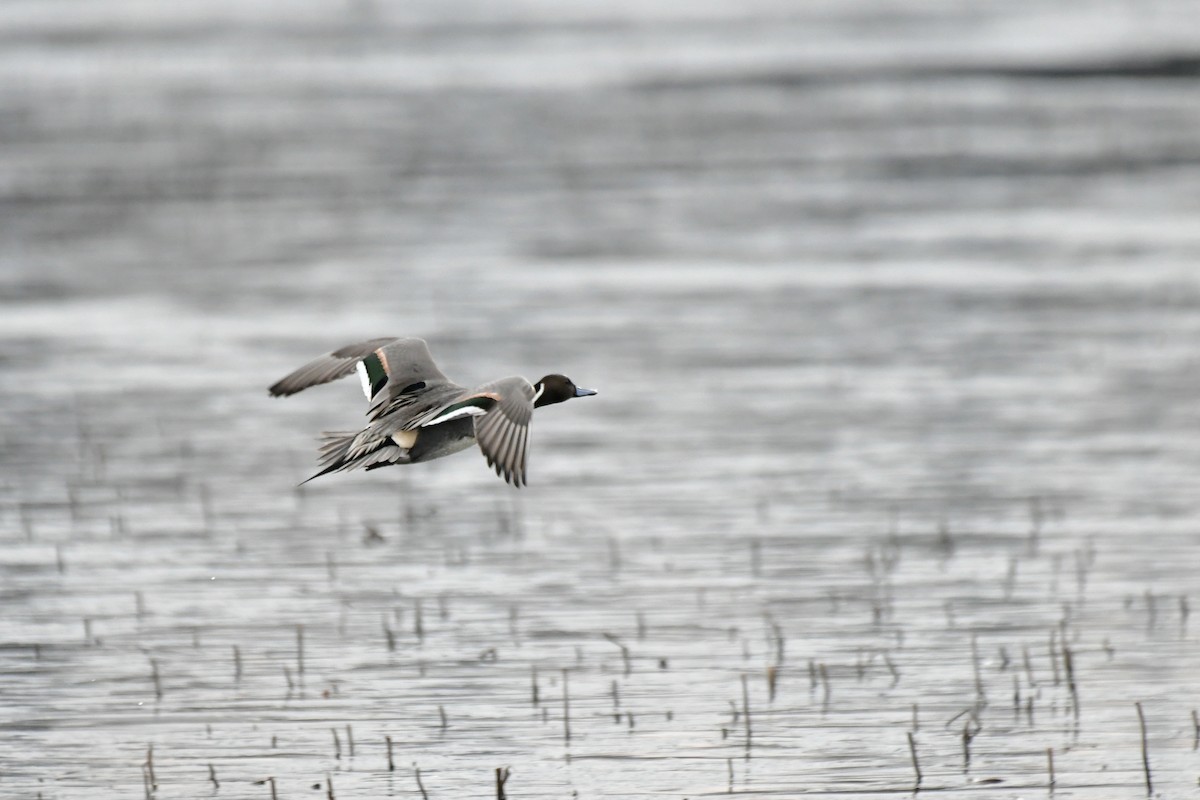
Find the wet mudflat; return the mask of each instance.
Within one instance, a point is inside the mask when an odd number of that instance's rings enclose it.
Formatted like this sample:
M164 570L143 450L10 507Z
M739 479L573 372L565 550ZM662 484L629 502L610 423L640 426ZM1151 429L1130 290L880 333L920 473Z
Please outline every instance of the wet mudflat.
M1190 3L1061 10L1051 4L836 4L572 8L210 3L203 7L13 3L0 12L0 296L0 794L25 797L272 797L375 797L495 797L498 767L509 797L901 796L920 793L995 798L1045 796L1068 797L1139 797L1148 791L1137 706L1142 705L1154 793L1185 795L1200 779L1196 571L1200 563L1200 275L1200 96ZM264 387L308 358L348 341L386 334L425 336L446 373L465 383L560 370L601 394L537 413L527 490L507 488L473 451L431 464L297 483L314 471L315 433L357 426L363 401L353 380L273 401Z

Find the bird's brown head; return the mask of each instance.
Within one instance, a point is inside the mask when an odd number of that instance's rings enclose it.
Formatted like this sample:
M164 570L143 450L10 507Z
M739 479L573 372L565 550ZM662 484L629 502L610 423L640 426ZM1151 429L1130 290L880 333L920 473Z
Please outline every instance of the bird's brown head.
M534 408L563 402L569 399L597 394L595 390L587 389L576 386L569 378L560 374L551 374L544 377L534 384L535 394Z

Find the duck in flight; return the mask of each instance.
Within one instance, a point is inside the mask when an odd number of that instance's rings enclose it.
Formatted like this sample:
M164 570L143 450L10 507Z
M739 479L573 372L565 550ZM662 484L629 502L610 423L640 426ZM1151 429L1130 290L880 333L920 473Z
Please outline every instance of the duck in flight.
M321 470L307 480L335 472L424 462L456 453L478 443L490 467L516 488L525 484L528 424L535 408L597 393L578 387L564 375L550 374L533 384L519 376L502 378L470 390L454 383L437 368L424 339L386 337L349 345L312 360L269 387L271 396L286 396L357 372L368 400L368 426L358 432L324 433L319 453Z

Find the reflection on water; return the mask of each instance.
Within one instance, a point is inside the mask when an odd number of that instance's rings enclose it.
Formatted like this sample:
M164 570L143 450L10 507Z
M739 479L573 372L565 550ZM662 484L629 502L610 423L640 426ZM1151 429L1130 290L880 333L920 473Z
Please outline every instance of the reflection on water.
M473 8L293 3L277 7L208 4L202 12L136 4L10 4L0 16L8 81L2 85L0 496L1 775L8 794L46 797L145 796L152 766L155 797L235 796L291 798L332 783L337 797L416 796L444 797L492 796L502 766L510 797L874 795L913 788L912 735L924 788L1016 797L1045 791L1052 748L1058 793L1096 798L1145 790L1135 701L1145 708L1155 791L1194 785L1195 599L1197 432L1197 86L1182 31L1195 30L1190 4L1158 3L1151 13L1001 5L725 5ZM331 477L297 489L314 468L313 431L357 425L362 397L350 381L279 402L264 387L306 359L350 340L386 334L425 336L446 373L465 383L559 370L602 392L593 402L545 409L534 423L528 490L505 487L473 451L416 468ZM1070 48L1048 30L1078 31Z

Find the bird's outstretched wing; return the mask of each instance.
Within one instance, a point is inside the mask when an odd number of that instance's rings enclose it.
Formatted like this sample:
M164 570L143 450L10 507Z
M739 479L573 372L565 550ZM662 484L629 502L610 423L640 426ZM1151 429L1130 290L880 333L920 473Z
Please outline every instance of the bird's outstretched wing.
M498 380L480 387L472 395L491 399L495 401L483 414L475 416L474 427L477 441L490 466L508 482L517 487L525 485L526 459L528 428L534 409L535 390L527 379L515 376Z
M438 406L465 389L453 382L439 370L424 340L417 338L405 338L392 341L363 358L360 370L364 392L370 401L367 416L373 420L388 418L404 420ZM410 429L410 424L404 424L404 429Z
M424 340L413 337L406 338L384 337L348 345L310 361L269 387L271 396L285 396L344 377L356 371L360 374L364 392L371 402L369 413L373 418L379 416L395 397L406 394L412 395L429 386L439 386L451 383L437 367Z
M347 376L356 370L358 363L384 346L399 340L395 337L383 337L345 346L312 360L281 379L268 388L271 396L288 396L314 386L326 383Z

